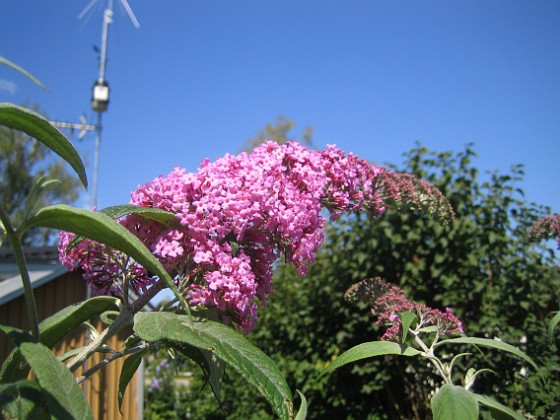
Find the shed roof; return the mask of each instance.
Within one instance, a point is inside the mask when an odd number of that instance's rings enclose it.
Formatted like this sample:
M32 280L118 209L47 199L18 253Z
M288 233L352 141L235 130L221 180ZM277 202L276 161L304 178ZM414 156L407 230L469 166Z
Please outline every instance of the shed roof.
M54 245L49 247L28 247L24 248L24 252L28 266L31 283L34 289L58 277L68 271L58 260L58 251ZM23 285L13 250L6 247L0 247L0 305L10 301L24 294Z

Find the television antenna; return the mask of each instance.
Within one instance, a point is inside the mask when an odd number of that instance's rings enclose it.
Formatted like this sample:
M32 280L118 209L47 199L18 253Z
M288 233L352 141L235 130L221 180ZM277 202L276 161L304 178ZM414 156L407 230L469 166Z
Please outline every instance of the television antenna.
M97 201L99 154L101 140L102 122L102 113L107 111L109 102L109 97L110 89L105 77L107 61L107 55L109 26L113 21L113 0L92 0L80 14L77 18L80 20L90 13L94 7L106 2L105 8L103 14L102 34L99 67L99 74L98 79L94 82L91 107L97 113L96 136L94 156L93 183L92 193L93 199L93 203L92 207L97 207ZM123 7L135 28L139 29L140 25L127 0L119 0L121 6Z

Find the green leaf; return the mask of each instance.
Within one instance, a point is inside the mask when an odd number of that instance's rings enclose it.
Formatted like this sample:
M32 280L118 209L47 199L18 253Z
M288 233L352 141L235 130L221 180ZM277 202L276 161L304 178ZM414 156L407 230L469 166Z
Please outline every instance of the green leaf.
M29 334L16 328L0 325L0 329L9 335L16 344L27 362L31 367L44 393L50 413L54 418L71 419L94 419L83 392L72 374L51 352L46 346L38 342Z
M295 420L304 420L306 419L308 406L307 401L303 393L298 390L296 390L302 401L299 409L296 415Z
M99 210L99 213L105 214L115 220L123 216L131 214L135 214L143 216L144 218L156 221L170 227L180 226L178 219L174 214L158 208L141 207L129 204L113 206ZM68 249L71 249L81 242L86 237L78 235L68 244Z
M231 328L217 322L211 321L198 322L192 321L188 316L162 312L140 313L135 314L134 331L146 341L153 341L166 340L186 343L211 352L238 371L240 375L252 385L256 387L268 401L276 414L283 419L293 418L293 409L291 392L282 374L272 360L243 336Z
M387 341L376 341L372 342L366 342L353 347L340 355L329 365L321 372L321 376L349 363L351 363L363 359L383 355L417 356L422 353L420 351L409 346Z
M87 189L87 178L84 165L77 152L70 142L45 118L39 114L28 109L7 103L0 103L0 125L2 125L25 133L39 141L61 157L75 170L83 184Z
M474 383L474 382L478 375L485 372L489 372L495 374L495 372L490 369L485 369L475 370L474 368L470 368L467 372L465 376L464 382L466 390L470 390L470 389Z
M47 318L39 324L41 335L41 342L49 347L54 345L69 332L94 316L99 315L108 310L118 305L120 301L116 298L111 296L97 296L84 301L64 308L60 311Z
M402 327L402 337L401 342L404 343L406 339L410 326L410 325L418 319L417 315L414 312L410 311L405 311L399 315Z
M554 337L554 331L559 323L560 323L560 311L555 314L555 315L551 320L548 325L548 334L549 340L552 344Z
M122 413L121 409L125 391L130 381L134 375L140 365L142 361L143 356L148 352L148 349L145 349L128 357L124 362L122 368L119 379L118 390L118 399L119 409Z
M222 407L221 394L221 389L223 378L225 371L225 363L212 352L206 349L200 348L181 342L166 341L165 343L176 350L197 363L204 373L207 381L220 405Z
M472 394L474 398L481 404L489 407L492 413L492 417L495 419L505 419L526 420L523 416L506 406L489 397L474 393Z
M43 175L36 181L31 190L27 198L26 203L26 207L24 219L25 220L29 218L37 205L38 200L43 191L48 187L53 184L61 183L61 181L55 179L47 180L47 176Z
M80 209L61 204L47 207L42 209L22 226L25 230L39 226L69 231L107 245L125 253L163 281L186 306L183 296L179 292L172 279L160 262L138 238L119 223L103 213Z
M445 344L470 344L493 348L513 354L528 362L539 374L544 382L545 382L544 378L535 362L527 355L516 347L498 340L474 337L461 337L457 338L443 340L434 345L435 348Z
M110 206L99 211L114 219L117 219L125 215L134 214L143 216L144 218L153 220L170 227L176 226L180 226L179 222L175 214L158 208L144 207L128 204L122 204L124 205Z
M118 304L118 299L110 296L101 296L91 298L83 302L73 305L64 308L60 311L47 318L39 324L40 338L40 342L49 347L53 346L69 332L94 316L102 313L114 306ZM23 379L27 376L28 370L28 366L22 364L23 360L19 350L15 349L6 360L3 365L0 374L0 383L12 382Z
M50 419L50 416L46 410L46 403L40 387L36 380L24 380L6 384L0 384L0 418L44 420Z
M40 81L28 72L14 63L0 56L0 63L12 68L13 69L22 74L26 77L28 78L40 87L45 90L48 90Z
M450 384L445 384L440 389L431 399L431 406L434 420L477 420L479 410L478 403L474 395L463 387Z

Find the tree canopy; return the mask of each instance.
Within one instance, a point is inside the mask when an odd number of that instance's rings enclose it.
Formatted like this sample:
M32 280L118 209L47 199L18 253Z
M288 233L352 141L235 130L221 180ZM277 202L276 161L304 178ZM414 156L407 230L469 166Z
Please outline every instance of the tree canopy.
M289 141L293 141L297 139L301 144L308 146L312 145L313 128L310 126L305 127L302 133L298 136L294 135L293 131L296 127L296 123L282 115L279 115L276 119L274 123L267 123L263 128L259 130L255 136L248 139L243 148L243 150L249 151L253 149L257 146L268 140L276 141L279 144L283 144Z
M80 183L78 179L67 171L65 163L59 159L53 158L53 154L49 149L39 142L29 138L24 133L4 127L0 127L0 172L4 175L0 180L0 199L4 207L16 225L22 221L26 208L26 198L39 178L45 175L50 179L56 179L61 182L52 184L40 198L37 207L43 207L48 204L65 203L72 203L78 199ZM33 245L38 246L50 244L52 240L53 231L45 229L35 229L25 237L25 245Z

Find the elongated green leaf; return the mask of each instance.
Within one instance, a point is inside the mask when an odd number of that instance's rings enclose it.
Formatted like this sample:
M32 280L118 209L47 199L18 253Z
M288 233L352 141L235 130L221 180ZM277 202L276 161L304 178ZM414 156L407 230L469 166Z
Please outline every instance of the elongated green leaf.
M554 333L554 332L557 326L560 322L560 311L555 314L555 315L551 320L548 325L548 331L549 341L553 343Z
M349 363L351 363L363 359L383 355L391 355L414 356L421 354L421 352L412 347L388 341L376 341L359 344L343 353L337 358L321 372L321 376Z
M117 298L109 296L97 296L84 301L64 308L60 311L47 318L40 323L41 342L49 347L54 345L69 332L91 318L104 312L114 307L118 307L119 301Z
M404 311L406 312L401 313L399 317L401 322L402 328L402 337L401 341L403 344L406 340L407 335L410 327L413 322L417 319L418 319L417 315L414 312L410 311Z
M59 184L62 182L56 179L48 180L46 175L44 175L37 179L30 192L27 198L26 203L26 208L24 218L24 220L30 217L30 216L34 210L41 195L45 189L54 184Z
M6 384L0 384L0 418L44 420L50 419L42 391L36 380L24 380Z
M445 344L470 344L492 348L504 351L516 355L530 364L539 373L544 382L544 378L535 362L527 355L519 349L511 345L498 340L474 337L458 337L460 338L455 338L443 340L437 343L434 347L438 347Z
M129 204L113 206L99 210L99 212L105 214L115 220L123 216L131 214L135 214L143 216L144 218L156 221L168 227L175 226L180 226L179 222L174 214L157 208L153 208L141 207ZM68 245L68 249L71 249L85 239L85 236L77 235Z
M521 420L526 420L523 416L506 406L489 397L478 394L473 393L474 398L481 404L489 407L493 414L493 418Z
M45 90L47 90L47 88L36 78L31 74L19 66L3 57L0 56L0 64L3 64L9 67L24 75L24 76L28 78L40 87Z
M431 406L434 420L477 420L479 409L477 400L471 392L462 387L449 384L445 384L440 389L431 399Z
M64 205L56 205L43 208L32 218L21 227L25 230L39 226L69 231L107 245L123 252L132 258L166 283L179 299L184 302L184 298L179 292L172 279L160 262L136 236L110 217L102 213L79 209Z
M142 207L129 204L124 204L122 205L112 206L99 210L103 213L114 219L117 219L125 215L134 214L143 216L144 218L153 220L168 226L180 226L177 218L174 214L158 208Z
M78 175L84 186L87 188L87 178L85 168L76 150L63 134L58 131L49 121L39 114L28 109L7 103L2 103L0 106L0 125L20 131L24 132L42 143L66 161L74 170Z
M293 408L291 392L282 374L271 359L239 333L220 323L212 321L200 322L192 322L188 316L162 312L142 313L135 314L134 330L141 337L147 341L154 341L165 340L183 342L210 351L238 371L249 383L257 388L266 398L277 415L283 419L293 419Z
M120 374L118 388L118 398L119 410L121 410L124 394L129 383L132 378L140 365L142 361L143 356L148 352L148 349L135 353L130 356L124 361L122 369Z
M307 415L308 405L306 398L302 392L298 390L296 390L301 400L301 404L299 409L296 415L295 420L305 420Z
M31 335L21 330L12 327L0 326L0 330L9 335L16 344L27 362L31 367L39 382L44 393L50 413L54 418L83 419L93 420L93 416L82 391L76 382L74 377L64 364L57 360L48 348L34 339Z
M203 371L206 379L212 390L218 402L222 408L221 389L223 378L225 371L225 364L223 360L219 358L212 352L208 350L190 345L182 342L170 341L165 343L198 364Z
M47 318L39 324L40 336L40 341L48 347L52 347L69 332L94 316L102 313L119 303L117 298L106 296L100 296L91 298L83 302L66 307L60 311ZM0 383L12 382L26 378L28 371L28 366L22 363L22 357L18 349L15 349L6 360L3 365L0 375Z

